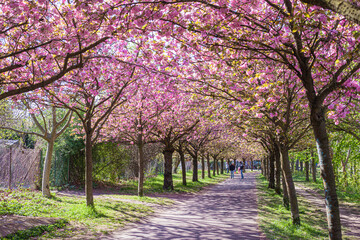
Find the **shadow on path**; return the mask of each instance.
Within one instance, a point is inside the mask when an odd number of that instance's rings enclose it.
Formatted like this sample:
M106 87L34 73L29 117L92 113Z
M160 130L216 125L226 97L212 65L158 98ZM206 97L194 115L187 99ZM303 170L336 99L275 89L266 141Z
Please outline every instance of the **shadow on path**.
M265 239L259 229L257 219L258 218L257 207L256 182L255 177L259 172L247 172L244 179L240 179L237 174L234 179L229 179L219 184L213 186L207 190L195 196L181 201L177 201L176 206L165 210L152 217L140 223L130 224L124 229L120 229L110 235L104 235L99 239L250 239Z
M340 210L341 224L346 228L343 231L343 235L354 237L358 239L360 235L360 208L356 207L347 206L340 203ZM297 182L296 185L296 192L304 197L308 201L312 204L318 207L324 214L324 218L326 218L325 200L323 196L311 189L307 187L302 184Z

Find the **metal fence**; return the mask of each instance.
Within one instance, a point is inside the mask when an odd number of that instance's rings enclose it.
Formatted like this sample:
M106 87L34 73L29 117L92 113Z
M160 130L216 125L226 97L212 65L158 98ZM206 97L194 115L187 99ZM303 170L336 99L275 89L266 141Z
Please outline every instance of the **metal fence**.
M35 188L39 186L40 177L40 167L41 151L37 146L33 149L27 149L19 145L18 141L6 141L2 140L0 143L0 187L7 188L17 188L21 186L28 188Z

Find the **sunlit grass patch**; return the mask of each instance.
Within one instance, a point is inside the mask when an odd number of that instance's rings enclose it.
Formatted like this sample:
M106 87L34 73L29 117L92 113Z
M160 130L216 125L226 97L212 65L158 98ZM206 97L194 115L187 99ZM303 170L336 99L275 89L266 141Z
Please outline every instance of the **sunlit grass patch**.
M290 211L283 207L282 202L282 196L276 194L273 189L267 189L267 182L263 176L259 176L257 179L258 197L258 206L259 210L260 226L262 230L266 235L268 239L326 239L328 238L326 217L325 217L324 213L317 209L306 201L304 198L298 196L299 208L301 222L301 226L295 226L292 224Z

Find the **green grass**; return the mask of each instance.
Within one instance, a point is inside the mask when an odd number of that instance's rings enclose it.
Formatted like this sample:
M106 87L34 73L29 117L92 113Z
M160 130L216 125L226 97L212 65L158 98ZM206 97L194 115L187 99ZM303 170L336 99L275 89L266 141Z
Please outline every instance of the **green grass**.
M48 225L44 226L37 226L26 230L22 230L17 232L13 234L8 235L5 237L0 238L2 240L28 239L32 237L35 237L40 235L44 233L45 232L53 232L57 230L58 228L62 228L66 226L67 222L65 220L59 219L61 220L58 220L53 224Z
M53 194L51 198L42 197L40 192L23 189L8 191L10 190L0 191L0 215L12 214L26 216L59 218L69 223L64 229L56 230L58 229L50 226L48 231L41 228L30 230L30 234L36 233L41 234L46 231L42 238L70 238L75 236L82 239L96 239L103 233L108 233L122 226L127 223L136 221L152 213L154 204L160 206L172 204L172 200L166 198L142 197L136 196L137 190L137 181L128 181L119 188L117 187L114 194L110 195L106 194L98 196L94 196L95 207L88 207L85 203L85 197L75 195L71 196L57 195ZM187 186L182 185L181 173L173 175L174 187L174 192L179 193L197 192L206 186L220 182L228 178L228 175L220 175L215 177L202 179L200 173L199 182L192 182L192 172L187 172ZM170 192L162 190L163 180L163 176L160 175L155 177L147 178L144 186L145 194L152 194ZM125 193L134 195L119 195Z
M90 207L86 206L84 197L72 196L54 196L49 199L42 197L41 193L23 189L10 192L1 192L0 197L3 199L0 202L0 215L11 214L27 216L60 218L68 222L77 227L82 226L86 232L98 233L111 231L122 226L126 223L136 221L143 217L148 215L153 212L152 208L140 203L145 202L162 203L167 201L150 198L137 198L138 203L130 203L122 201L117 195L108 196L108 195L94 197L95 207Z
M311 181L311 175L310 178L310 182L307 182L306 179L305 172L297 171L293 174L293 180L302 184L314 190L322 195L324 194L324 187L323 183L322 178L319 177L319 174L317 174L317 182L315 183ZM354 203L358 205L360 205L360 192L356 190L346 189L348 190L339 189L339 187L337 187L337 192L339 201L343 203Z
M314 207L302 197L298 197L301 226L294 226L291 221L291 212L282 206L282 196L277 195L273 189L267 189L268 183L263 176L259 176L257 180L258 196L258 206L259 210L260 226L262 230L266 235L268 239L328 239L327 230L327 224L325 215L318 209Z
M199 182L192 182L192 173L190 170L187 174L187 185L185 186L182 185L182 177L181 173L173 174L173 178L174 192L180 193L184 193L195 192L200 191L203 187L220 182L228 178L230 176L227 174L221 174L214 177L209 178L205 175L205 179L201 179L201 171L198 172L198 176ZM164 175L158 175L156 176L147 178L144 184L144 194L163 193L170 192L162 189L164 179ZM137 181L128 181L123 183L124 185L120 189L120 193L127 193L136 194L137 190Z

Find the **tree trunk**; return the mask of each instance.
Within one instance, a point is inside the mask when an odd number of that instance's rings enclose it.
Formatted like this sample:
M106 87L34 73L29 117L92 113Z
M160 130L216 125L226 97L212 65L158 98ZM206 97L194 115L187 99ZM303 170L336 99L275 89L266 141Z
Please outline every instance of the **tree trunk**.
M303 161L300 161L300 171L303 172Z
M267 162L267 158L266 156L263 160L264 169L263 167L264 171L264 175L267 180L268 180L268 169Z
M220 169L221 172L219 173L224 174L224 160L222 157L221 162L221 171Z
M306 181L309 181L309 161L306 161L305 164L306 179Z
M216 176L216 158L213 157L213 176Z
M313 155L313 151L312 149L310 150L311 156L311 160L312 172L312 176L313 182L317 182L316 175L316 166L315 159Z
M141 197L144 195L143 187L144 181L144 146L142 142L142 136L139 136L139 138L141 138L140 142L138 142L139 160L138 165L139 163L138 185L138 196Z
M185 187L187 185L186 180L186 170L185 159L184 152L180 146L178 153L179 151L181 165L182 171L182 183Z
M269 181L268 188L273 189L275 189L275 160L274 153L272 152L270 152L269 159Z
M86 128L85 151L85 186L86 202L87 206L94 206L93 195L93 191L92 172L93 168L92 155L92 134L91 130L87 130ZM91 123L90 119L87 123L87 125L88 129L91 129Z
M342 239L341 226L339 207L338 196L337 198L335 179L332 163L332 159L330 155L330 149L327 131L326 130L325 114L321 106L315 106L313 105L311 109L311 122L313 129L318 151L321 175L323 179L325 194L325 200L327 216L328 223L329 235L330 239Z
M282 180L283 196L283 206L287 209L289 209L289 197L286 184L284 175L282 172Z
M207 164L208 170L207 168L208 172L208 177L211 178L211 169L210 160L210 156L211 155L207 154Z
M296 171L299 171L300 167L300 164L298 163L300 163L298 158L296 161Z
M276 168L275 177L275 191L277 194L281 194L281 173L282 175L280 155L279 149L277 145L275 145L274 148L274 155Z
M300 218L299 213L298 204L295 187L293 181L291 172L289 159L288 154L288 150L287 146L282 146L280 150L281 150L281 161L283 173L285 179L285 183L286 185L290 203L290 208L291 212L292 222L295 225L300 225Z
M203 154L201 158L202 172L202 179L206 178L205 177L205 161L204 156Z
M255 161L251 160L251 171L253 171L254 167L254 162Z
M163 189L166 190L174 190L172 174L172 157L174 150L175 149L171 146L166 146L163 152L164 158L164 180Z
M193 174L192 181L194 182L198 181L198 159L197 152L193 157Z
M291 162L291 172L294 173L295 171L295 162L293 159Z
M216 170L218 176L219 174L219 161L217 158L216 163Z
M55 139L51 139L51 140L47 142L47 149L46 156L43 167L42 187L42 195L45 197L51 197L50 188L50 178L51 164L54 146Z
M180 163L180 158L177 154L174 166L173 171L174 174L177 173L178 168Z

